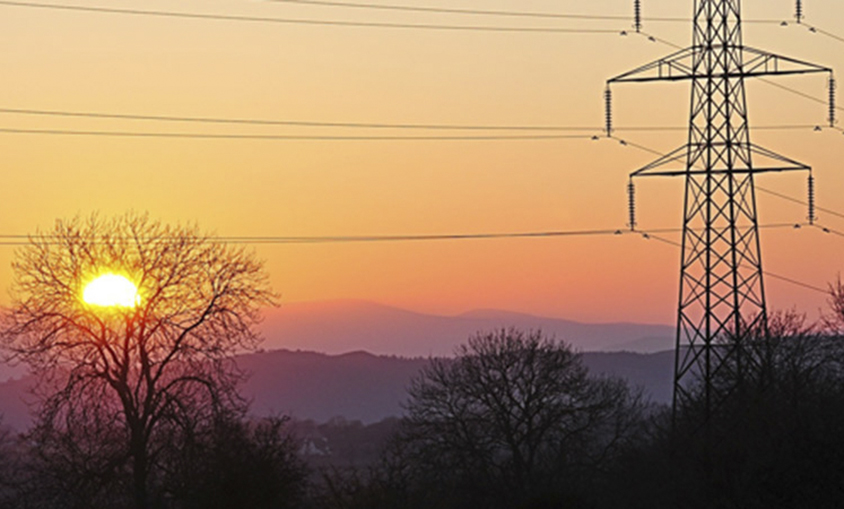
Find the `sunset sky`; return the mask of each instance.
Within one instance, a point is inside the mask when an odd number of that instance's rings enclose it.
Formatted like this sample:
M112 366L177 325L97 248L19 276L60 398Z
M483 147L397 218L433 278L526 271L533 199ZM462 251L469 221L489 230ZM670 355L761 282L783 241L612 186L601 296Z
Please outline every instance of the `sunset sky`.
M632 0L485 0L372 0L378 4L534 12L631 16L628 20L537 19L320 6L268 0L141 1L43 0L44 4L73 5L249 17L472 26L590 28L615 32L583 34L359 27L152 16L50 9L0 2L0 110L14 109L323 122L529 126L594 126L594 130L568 134L598 135L603 122L603 90L606 79L673 52L672 48L637 35L619 36L632 25ZM26 115L0 112L0 234L26 234L77 214L143 211L166 222L191 222L221 236L329 236L520 232L625 228L627 175L656 156L610 139L498 140L262 140L15 134L10 129L329 136L441 136L526 135L525 131L431 131L360 128L207 124ZM675 322L680 252L676 247L636 235L594 237L255 246L284 302L355 298L426 312L452 314L478 308L496 308L585 321ZM809 228L763 230L764 269L824 289L844 267L844 238ZM744 0L745 18L787 20L791 24L746 24L745 44L844 71L844 42L793 23L793 0ZM815 167L819 206L844 213L844 136L839 130L751 130L754 142ZM613 117L617 126L684 126L688 119L689 85L681 83L616 86ZM760 126L825 124L826 106L761 82L750 82L748 90L751 123ZM683 189L681 179L638 181L638 222L642 230L680 227ZM647 16L690 17L692 0L643 0L646 32L686 46L691 38L690 23L649 22ZM766 283L769 307L817 314L825 305L825 294L768 277ZM805 0L806 23L844 37L844 4L839 0ZM804 222L807 208L761 192L758 201L761 223ZM618 132L619 137L663 152L684 144L686 132ZM805 201L806 174L768 175L758 178L759 186ZM820 100L826 97L825 76L772 78ZM0 245L0 289L10 286L12 247ZM819 210L819 223L844 231L844 220Z

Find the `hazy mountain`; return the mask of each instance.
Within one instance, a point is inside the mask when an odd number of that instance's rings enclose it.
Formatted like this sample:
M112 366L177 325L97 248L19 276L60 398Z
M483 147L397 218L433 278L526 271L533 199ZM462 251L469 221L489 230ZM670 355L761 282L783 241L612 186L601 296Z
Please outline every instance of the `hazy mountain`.
M673 348L674 327L625 323L590 324L555 318L550 318L497 310L478 310L455 316L443 316L418 313L364 301L339 300L310 303L290 303L270 311L261 327L267 340L264 346L268 349L283 349L318 351L334 354L356 350L363 350L377 354L398 355L409 357L445 356L453 354L454 348L476 332L511 327L523 329L540 329L570 343L577 349L583 351L626 351L650 353Z
M264 348L314 351L335 354L358 350L384 355L396 355L410 357L448 356L454 353L454 348L476 332L511 327L523 329L538 329L570 343L579 351L624 351L650 353L673 349L675 329L669 326L626 323L604 323L594 324L495 310L477 310L454 316L443 316L419 313L365 301L353 300L335 300L316 302L283 304L280 308L269 310L260 328L266 339ZM0 381L22 376L26 371L21 367L12 367L0 361Z
M288 414L300 419L311 419L321 423L338 416L369 423L402 413L401 405L406 399L406 386L428 360L419 358L413 359L375 355L363 352L334 355L300 351L278 350L240 356L237 363L252 375L242 388L242 393L252 401L252 412L257 415L276 413ZM619 353L585 353L583 359L592 372L614 374L627 378L631 384L643 387L655 402L668 402L671 394L673 351L651 354ZM30 378L0 384L0 414L5 414L5 423L22 430L28 423L27 408L23 401Z
M478 310L455 316L441 316L413 312L369 302L337 300L324 302L288 304L269 312L262 326L267 351L239 357L242 367L253 374L243 387L243 393L253 401L255 414L282 413L321 422L336 416L367 422L373 422L400 413L408 382L430 356L448 356L473 333L501 328L538 329L568 342L581 351L606 353L585 353L584 360L593 372L618 374L645 388L656 401L667 402L670 397L673 354L667 352L643 355L672 348L673 327L624 323L591 324L496 310ZM5 423L21 428L28 422L27 407L23 400L29 380L0 382L0 414L5 414ZM0 365L0 381L23 374L21 369Z
M583 354L583 361L592 373L612 375L626 379L631 385L644 389L645 395L654 402L667 404L671 402L673 391L674 362L675 358L674 350L649 354L642 354L627 352L588 352Z
M401 413L400 405L405 399L405 389L410 379L426 364L428 360L378 356L363 352L355 352L333 356L311 352L279 350L242 356L237 364L252 374L242 390L252 401L252 411L259 415L276 412L321 422L336 416L342 416L348 419L370 422Z

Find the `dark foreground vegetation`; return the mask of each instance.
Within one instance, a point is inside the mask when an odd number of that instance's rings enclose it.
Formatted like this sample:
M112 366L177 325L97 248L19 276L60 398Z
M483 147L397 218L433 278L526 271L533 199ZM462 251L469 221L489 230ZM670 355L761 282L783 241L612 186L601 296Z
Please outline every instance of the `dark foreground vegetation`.
M572 348L538 332L502 330L472 336L451 359L432 359L408 387L405 417L368 426L337 420L321 425L282 418L252 419L236 388L244 376L231 361L233 354L258 345L252 329L260 307L274 301L261 265L250 254L209 241L194 229L169 227L130 214L118 219L59 222L52 234L36 237L16 256L12 307L3 313L0 337L5 353L27 364L40 381L34 427L20 435L0 427L0 508L7 509L293 509L515 509L844 508L844 287L840 282L831 290L829 317L812 325L792 313L771 316L766 330L751 331L741 345L741 369L728 365L714 382L716 391L730 394L706 420L699 411L704 393L692 383L689 402L673 414L669 408L649 403L622 379L590 374ZM98 309L78 303L82 283L105 266L138 282L142 298L134 307Z
M799 317L785 314L771 318L770 335L755 335L746 350L753 356L756 376L748 376L739 396L715 414L705 434L692 406L673 420L669 407L651 405L619 379L591 376L568 347L538 334L504 330L472 337L453 360L432 360L409 387L405 417L367 426L338 419L322 425L277 418L253 420L229 412L165 431L155 449L155 468L149 473L147 508L323 508L328 509L503 508L805 508L841 507L844 502L844 343L840 342L844 313L820 327L807 325ZM123 429L95 420L72 432L40 425L24 435L0 434L0 508L134 508L132 465L121 445Z
M590 378L580 367L576 355L531 333L503 332L473 338L453 362L435 362L421 374L409 391L408 414L398 425L379 462L367 469L331 472L318 506L333 508L595 508L831 508L844 506L844 317L844 294L839 286L834 293L835 314L822 324L810 325L791 313L771 317L769 335L757 333L748 341L745 359L752 358L753 371L746 372L740 389L704 426L694 402L674 416L668 407L651 405L618 380ZM726 387L736 383L726 375L715 382Z

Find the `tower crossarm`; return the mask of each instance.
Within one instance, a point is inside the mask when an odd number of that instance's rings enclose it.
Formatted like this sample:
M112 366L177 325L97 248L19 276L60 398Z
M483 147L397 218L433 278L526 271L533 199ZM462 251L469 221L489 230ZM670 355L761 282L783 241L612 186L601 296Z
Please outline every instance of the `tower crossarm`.
M743 76L747 77L777 75L787 75L817 73L833 73L831 68L822 66L785 56L775 54L745 46L742 50L744 54L744 64L741 69Z
M680 81L696 79L729 78L745 78L778 75L787 75L817 73L831 73L833 69L793 58L763 51L749 47L725 47L721 45L714 45L710 48L694 46L678 51L667 56L607 80L608 84L619 83L665 81ZM695 56L707 51L711 51L729 50L732 58L726 68L720 67L716 70L708 69L699 65L695 66Z
M691 79L694 75L692 64L692 58L695 52L695 48L693 47L678 51L658 60L654 61L622 74L607 80L607 84L626 82L669 81L677 81Z
M745 153L753 154L754 165L716 166L708 169L686 166L688 155L707 149L699 144L686 144L662 156L651 163L631 173L630 177L677 176L733 174L798 171L810 171L812 167L776 153L753 143L747 145ZM671 168L675 164L684 168ZM717 143L711 146L717 149Z

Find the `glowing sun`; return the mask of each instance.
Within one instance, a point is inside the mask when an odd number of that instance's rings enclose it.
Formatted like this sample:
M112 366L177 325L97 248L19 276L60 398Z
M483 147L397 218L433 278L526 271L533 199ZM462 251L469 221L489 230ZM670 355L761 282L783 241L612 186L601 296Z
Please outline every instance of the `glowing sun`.
M135 306L140 303L140 297L136 286L128 279L122 275L112 274L105 274L100 276L88 283L83 292L83 301L90 305L114 307L125 307L130 308Z

